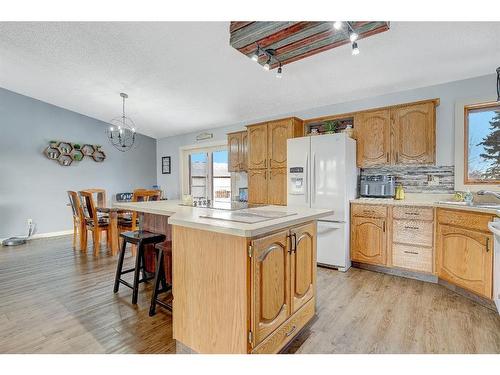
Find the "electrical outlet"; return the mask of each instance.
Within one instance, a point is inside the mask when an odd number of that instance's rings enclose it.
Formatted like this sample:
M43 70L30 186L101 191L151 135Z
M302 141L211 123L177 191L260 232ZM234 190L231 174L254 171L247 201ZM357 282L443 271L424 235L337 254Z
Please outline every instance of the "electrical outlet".
M29 227L31 227L33 223L33 221L30 217L27 221L28 228Z

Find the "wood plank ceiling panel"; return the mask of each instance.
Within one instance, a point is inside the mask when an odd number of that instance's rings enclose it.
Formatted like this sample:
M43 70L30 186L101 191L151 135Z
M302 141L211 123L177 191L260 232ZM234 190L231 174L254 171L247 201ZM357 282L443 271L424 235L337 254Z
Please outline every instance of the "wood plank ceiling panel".
M343 30L334 30L331 22L264 22L256 21L254 22L231 22L230 29L230 45L249 57L257 50L257 45L263 49L273 49L278 60L284 65L342 45L350 43L349 34L345 26ZM361 21L350 22L354 30L359 36L358 40L389 30L390 22L380 21L369 22ZM259 59L259 64L264 65L267 59L263 54ZM272 60L271 69L278 66L277 61Z

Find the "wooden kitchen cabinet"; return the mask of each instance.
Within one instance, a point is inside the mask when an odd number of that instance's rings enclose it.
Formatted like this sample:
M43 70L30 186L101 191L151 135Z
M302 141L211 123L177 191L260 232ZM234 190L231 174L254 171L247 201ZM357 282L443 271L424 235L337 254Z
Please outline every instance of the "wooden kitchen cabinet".
M229 158L228 171L230 172L238 172L247 170L247 150L248 138L247 131L239 131L241 132L228 133L228 140Z
M359 112L354 114L354 125L357 142L357 166L363 168L386 165L435 164L435 148L436 112L435 108L439 103L438 99L420 102L412 103L368 111Z
M257 345L265 338L279 327L290 316L290 254L289 231L284 231L262 238L252 241L252 296L253 300L252 319L252 328L254 344Z
M487 222L493 219L490 215L453 211L438 209L437 247L437 269L438 277L489 299L492 299L493 246L493 238L487 227Z
M286 205L286 176L287 154L287 140L299 136L303 135L303 125L302 120L295 118L287 118L248 126L248 159L249 181L249 204L265 204ZM258 170L265 171L267 173L253 173ZM267 194L265 198L263 196L264 192Z
M268 170L264 169L258 169L254 170L250 169L248 172L248 204L268 204L268 184L267 180Z
M355 117L355 126L357 145L357 166L364 168L381 165L390 164L391 160L391 140L390 127L391 121L389 109L358 113Z
M387 253L386 219L363 217L353 217L351 221L351 260L366 263L377 265L386 265Z
M268 136L267 123L258 125L248 126L248 169L264 169L268 168L268 143L267 138Z
M267 203L274 205L286 205L287 201L286 196L287 196L286 175L287 177L286 168L281 168L277 169L270 169L268 175L269 177L267 181L268 183L267 192L268 190L268 198Z
M393 158L394 164L431 164L435 163L435 126L436 122L435 117L435 106L432 101L427 103L417 104L393 109L391 114L393 126Z
M292 314L296 312L310 300L314 294L315 282L314 278L315 274L314 270L316 266L315 253L316 255L316 224L309 223L305 225L291 229L291 234L293 242L294 250L291 256L291 310Z
M252 241L251 272L252 277L251 294L252 301L251 324L252 339L250 344L255 348L252 352L274 352L283 347L306 323L312 316L314 312L314 300L316 285L316 222L311 222Z

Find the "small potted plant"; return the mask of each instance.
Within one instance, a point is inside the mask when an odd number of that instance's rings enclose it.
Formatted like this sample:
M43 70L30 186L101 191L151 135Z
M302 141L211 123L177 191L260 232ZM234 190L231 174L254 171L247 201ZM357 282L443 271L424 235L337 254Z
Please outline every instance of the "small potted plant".
M74 149L79 150L81 149L81 145L79 144L75 144L73 145Z
M336 131L338 127L338 123L339 123L336 119L335 121L329 120L331 121L326 121L324 127L326 134L334 134Z
M55 148L57 146L58 142L59 141L53 140L51 140L49 141L50 147Z

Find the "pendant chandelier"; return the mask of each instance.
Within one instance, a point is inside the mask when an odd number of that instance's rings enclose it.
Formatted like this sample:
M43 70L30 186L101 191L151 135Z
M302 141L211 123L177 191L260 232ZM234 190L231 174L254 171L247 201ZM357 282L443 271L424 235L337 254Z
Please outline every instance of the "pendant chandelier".
M497 102L500 102L500 68L499 66L496 70L497 76Z
M125 116L125 100L129 96L125 93L120 93L123 102L122 107L122 115L113 119L109 122L111 126L109 128L106 133L110 142L114 147L120 151L124 152L129 150L134 146L135 140L136 131L134 122L130 118Z

